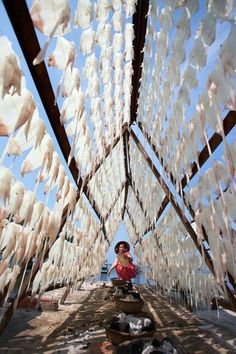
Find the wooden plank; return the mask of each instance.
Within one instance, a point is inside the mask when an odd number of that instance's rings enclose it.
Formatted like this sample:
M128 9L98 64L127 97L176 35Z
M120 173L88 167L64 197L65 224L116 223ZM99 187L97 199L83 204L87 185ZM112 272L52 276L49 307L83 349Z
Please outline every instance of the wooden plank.
M134 34L135 36L133 42L134 53L134 57L132 63L133 70L132 83L131 105L130 110L131 118L130 123L135 122L137 115L138 103L140 82L142 73L143 54L143 49L145 41L146 30L147 24L147 16L149 5L149 0L138 0L135 13L133 16Z
M135 143L142 155L145 160L149 166L160 185L165 193L176 212L184 226L186 230L189 234L193 241L196 247L202 256L207 266L211 273L215 276L214 266L211 258L209 254L206 250L204 245L198 245L198 238L196 233L180 207L179 206L171 192L155 166L152 162L141 143L133 131L131 129L131 135ZM236 300L232 292L226 283L222 289L226 288L227 295L234 311L236 311Z
M125 183L125 192L124 203L122 215L122 220L124 220L124 215L126 208L127 199L128 195L129 182L127 180Z

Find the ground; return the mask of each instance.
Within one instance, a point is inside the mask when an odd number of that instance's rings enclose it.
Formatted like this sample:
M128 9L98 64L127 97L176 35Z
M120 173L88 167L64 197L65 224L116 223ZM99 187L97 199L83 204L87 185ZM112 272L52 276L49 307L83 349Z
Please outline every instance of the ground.
M116 312L115 306L110 296L111 286L100 283L90 284L86 282L80 291L76 291L69 295L64 305L59 305L59 310L54 312L41 312L29 309L18 309L6 330L0 338L0 353L15 353L20 354L35 353L67 353L71 354L76 353L115 353L115 347L107 340L105 330L106 324ZM146 304L145 311L151 313L155 320L157 329L156 336L161 339L168 335L184 353L210 354L215 353L236 353L236 319L235 314L229 311L200 310L196 315L190 312L180 305L165 299L160 294L156 295L153 290L146 287L139 287L140 292ZM46 298L59 299L63 289L47 293Z

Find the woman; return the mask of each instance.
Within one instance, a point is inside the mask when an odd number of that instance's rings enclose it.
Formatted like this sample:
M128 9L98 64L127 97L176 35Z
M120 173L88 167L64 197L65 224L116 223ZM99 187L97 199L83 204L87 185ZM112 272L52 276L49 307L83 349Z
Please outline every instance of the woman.
M129 252L130 248L130 244L125 241L121 241L116 244L115 248L115 252L117 255L115 262L112 265L108 272L108 276L115 267L118 277L123 280L130 281L130 279L135 277L136 275L136 268L134 264L132 262L133 260Z

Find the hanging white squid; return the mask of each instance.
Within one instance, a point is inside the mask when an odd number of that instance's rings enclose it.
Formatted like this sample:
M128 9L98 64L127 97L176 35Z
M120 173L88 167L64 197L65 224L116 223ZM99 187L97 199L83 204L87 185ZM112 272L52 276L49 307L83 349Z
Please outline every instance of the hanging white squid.
M109 11L111 8L110 0L97 0L97 3L95 8L96 16L97 18L100 23L105 23L108 17L109 13Z
M15 54L9 50L11 46L10 42L4 37L0 36L0 47L1 51L0 62L0 95L3 100L6 94L14 95L16 93L21 96L21 91L23 82L22 77L22 72L19 64L19 60Z
M114 12L112 19L113 27L115 32L122 32L123 24L123 20L122 13L118 10Z
M81 35L80 42L80 48L81 52L85 55L87 54L91 54L93 52L95 43L95 32L91 29L93 28L89 28L85 30L84 30Z
M44 34L48 36L48 38L46 42L35 59L34 58L33 64L36 65L42 62L53 36L60 36L70 31L70 8L68 0L34 0L31 8L30 13L34 26L40 30Z
M27 130L29 129L32 117L36 106L32 96L29 91L23 88L21 96L13 95L15 96L5 96L4 100L0 100L0 136L8 136L24 124L26 123Z
M85 29L89 27L92 21L93 17L93 3L89 0L78 0L77 3L77 7L75 16L74 21L75 26L79 26L81 29Z

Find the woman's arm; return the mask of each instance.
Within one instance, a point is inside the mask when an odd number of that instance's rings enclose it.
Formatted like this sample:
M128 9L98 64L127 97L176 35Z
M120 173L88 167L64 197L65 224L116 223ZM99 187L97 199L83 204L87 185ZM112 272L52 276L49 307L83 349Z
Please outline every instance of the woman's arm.
M133 259L130 254L129 252L125 252L124 255L129 261L133 261Z
M116 267L118 259L117 261L117 257L116 259L110 268L108 272L108 276L109 276L112 270Z

